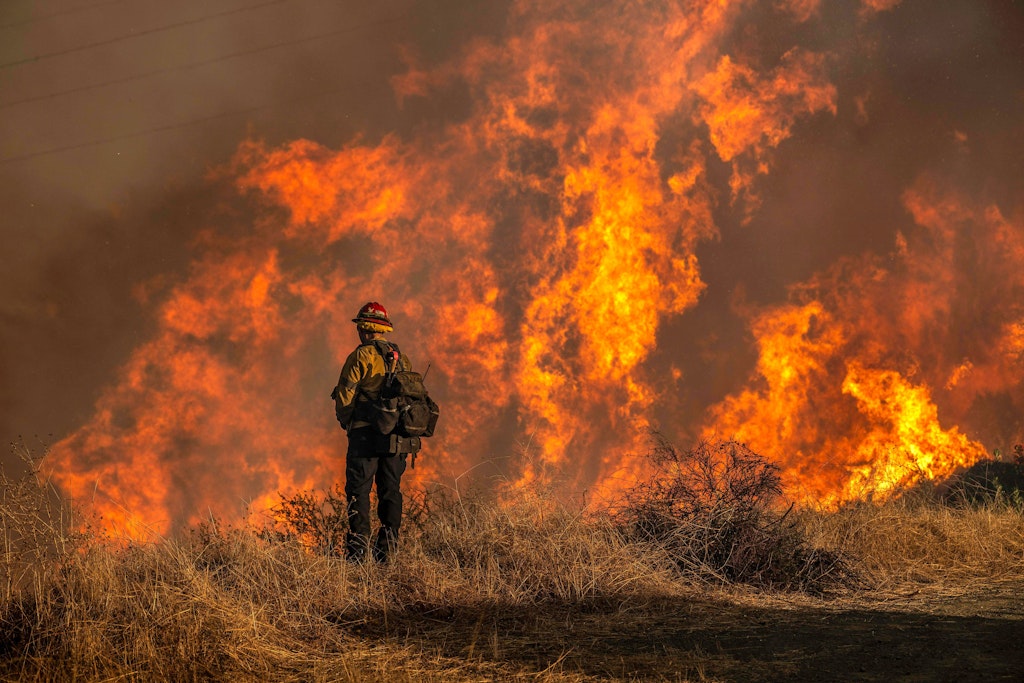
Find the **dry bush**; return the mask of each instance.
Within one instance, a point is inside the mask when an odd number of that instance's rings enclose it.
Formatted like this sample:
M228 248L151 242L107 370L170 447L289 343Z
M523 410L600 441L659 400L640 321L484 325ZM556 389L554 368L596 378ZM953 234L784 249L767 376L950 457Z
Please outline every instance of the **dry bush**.
M323 492L301 491L289 495L279 494L280 502L270 510L275 523L259 531L262 537L280 542L294 540L313 551L326 556L344 554L346 535L348 531L347 504L343 487L337 485Z
M781 484L777 467L738 442L701 443L689 451L681 451L655 433L652 452L653 478L629 492L619 518L634 538L664 547L682 573L700 580L744 583L772 589L817 591L839 583L849 583L854 578L840 553L811 544L794 521L788 519L789 510L781 511Z

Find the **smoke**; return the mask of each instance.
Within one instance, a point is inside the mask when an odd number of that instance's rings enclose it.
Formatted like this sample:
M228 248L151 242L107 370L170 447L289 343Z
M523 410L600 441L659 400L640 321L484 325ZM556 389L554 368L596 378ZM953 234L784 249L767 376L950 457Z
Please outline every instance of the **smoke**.
M343 439L333 425L325 392L354 341L348 320L363 300L380 299L396 312L397 339L420 366L432 360L431 384L444 408L443 427L415 472L419 481L445 481L484 462L519 486L554 481L570 492L589 489L605 496L643 475L646 430L656 428L681 441L706 434L740 437L784 466L792 491L828 501L885 490L907 476L940 476L1020 437L1017 284L1023 73L1013 31L1021 14L1006 3L802 2L574 5L489 5L486 14L460 4L409 3L359 17L381 33L330 49L305 44L265 71L251 59L194 91L220 99L227 110L269 100L286 110L252 112L250 133L206 134L163 154L139 176L143 200L112 218L96 211L93 232L79 233L79 248L40 246L29 279L72 252L81 277L40 283L43 290L77 293L82 318L92 313L97 338L71 353L39 345L39 338L70 339L71 318L6 335L4 373L25 384L10 358L39 348L39 387L53 386L69 365L88 364L94 374L72 380L93 409L77 413L55 452L55 475L71 492L99 491L111 524L174 526L212 509L235 517L247 502L258 508L289 487L324 486L339 476ZM352 9L326 8L281 18L286 33L356 21ZM214 174L175 193L158 180L220 159ZM104 223L123 235L106 272L96 266ZM260 32L225 30L221 33L242 51ZM12 415L41 414L42 390ZM61 223L81 225L84 208L69 207ZM7 315L4 325L12 330L31 318ZM25 293L4 311L25 310ZM122 246L146 233L144 248ZM337 95L317 95L333 79Z

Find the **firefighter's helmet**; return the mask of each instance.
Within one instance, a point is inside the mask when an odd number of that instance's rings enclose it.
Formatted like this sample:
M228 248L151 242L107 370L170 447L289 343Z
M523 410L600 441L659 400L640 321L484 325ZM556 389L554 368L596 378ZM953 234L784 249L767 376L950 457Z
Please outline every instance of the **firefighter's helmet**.
M388 316L387 311L379 302L369 302L361 307L356 317L352 320L357 326L375 331L393 331L393 326ZM385 329L374 329L378 327Z

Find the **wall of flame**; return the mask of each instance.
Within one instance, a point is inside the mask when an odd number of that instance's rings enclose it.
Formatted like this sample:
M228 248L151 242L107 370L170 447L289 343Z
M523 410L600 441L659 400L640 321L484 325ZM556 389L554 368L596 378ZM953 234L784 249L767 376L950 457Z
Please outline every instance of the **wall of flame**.
M755 368L736 368L737 386L698 415L675 415L668 407L688 380L663 335L665 324L685 318L705 293L699 248L718 239L722 214L755 218L778 151L802 124L837 115L829 52L785 45L772 60L754 60L742 50L744 24L754 11L771 13L797 30L822 12L818 0L562 3L523 1L513 6L503 38L475 40L444 64L420 65L414 57L391 85L401 101L468 95L469 108L462 120L376 140L357 139L337 150L303 138L279 146L248 139L217 176L229 179L252 210L243 227L200 231L187 275L154 298L155 333L137 348L97 403L93 418L53 448L50 470L63 489L97 506L109 528L138 535L188 524L213 514L235 519L274 504L279 492L328 486L342 474L345 443L327 397L343 360L357 343L350 317L365 300L381 300L393 313L398 341L421 370L430 362L429 384L443 408L442 425L409 477L416 483L448 482L485 462L512 486L552 485L571 494L609 497L643 477L648 433L740 439L782 466L789 494L827 503L884 493L916 479L941 477L984 456L984 448L956 426L982 394L1019 393L1024 314L1018 305L989 311L983 301L1015 297L1023 284L1021 224L926 176L902 195L913 229L899 233L889 253L848 256L791 289L787 302L743 309L758 357ZM859 22L897 6L896 0L865 0L858 8ZM983 292L963 284L982 272Z

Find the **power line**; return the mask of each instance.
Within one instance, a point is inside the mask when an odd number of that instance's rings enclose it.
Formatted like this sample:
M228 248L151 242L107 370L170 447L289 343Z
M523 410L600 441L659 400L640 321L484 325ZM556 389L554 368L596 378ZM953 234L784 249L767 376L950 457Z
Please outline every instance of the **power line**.
M21 26L51 19L58 17L77 13L93 9L123 2L125 0L105 0L105 1L89 5L81 6L66 10L27 19L12 22L4 24L0 24L0 29L11 28Z
M140 31L108 39L49 53L34 56L11 62L0 63L0 69L6 69L51 58L75 53L143 36L172 30L186 26L198 24L214 19L282 3L289 0L270 0L258 4L224 11L197 18Z
M182 65L162 68L116 79L90 84L13 101L0 103L0 110L24 104L51 99L57 97L145 79L151 76L207 66L227 60L300 44L312 42L369 28L396 23L404 19L406 15L381 20L287 41L282 41L246 50L242 50L212 58Z
M377 80L364 80L356 83L278 102L271 103L225 112L218 114L114 136L8 157L0 158L0 164L4 164L27 160L38 157L111 143L184 128L225 118L243 115L287 105L297 102L312 100L342 92L352 87L375 86L378 90L386 85Z

